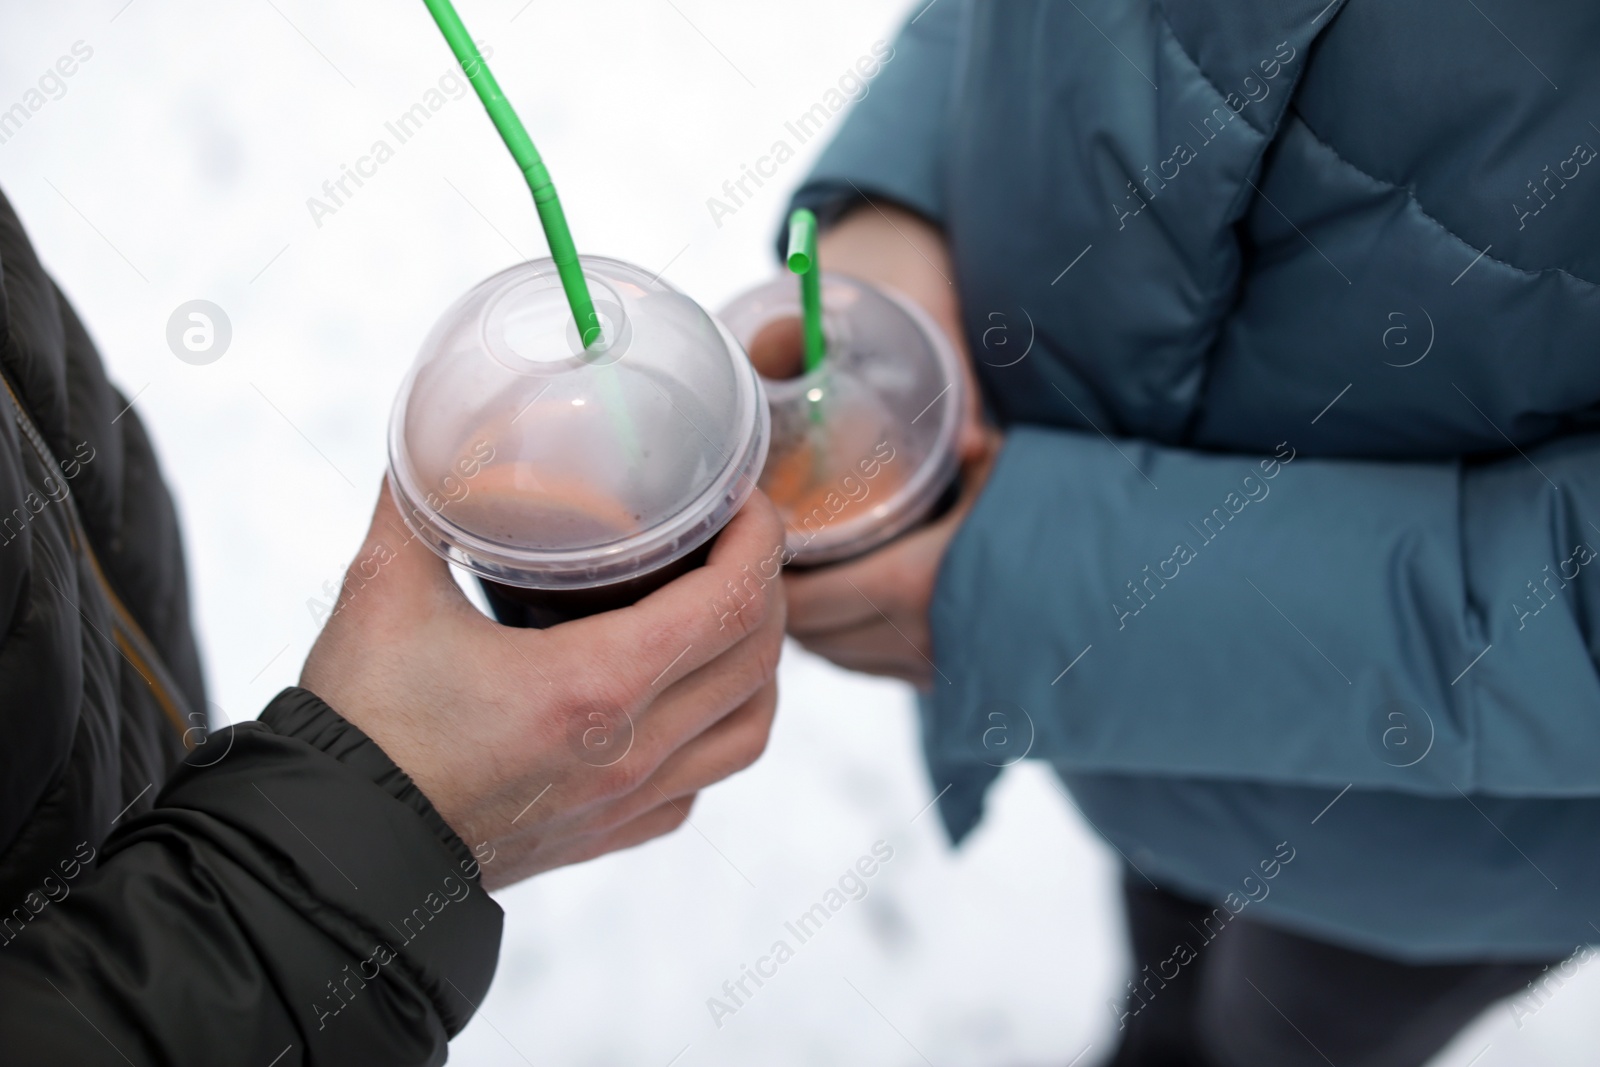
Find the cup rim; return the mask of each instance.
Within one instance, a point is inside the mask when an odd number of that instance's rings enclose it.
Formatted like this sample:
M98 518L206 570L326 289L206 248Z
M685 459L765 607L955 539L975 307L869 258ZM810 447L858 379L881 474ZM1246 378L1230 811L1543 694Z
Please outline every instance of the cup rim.
M487 538L450 520L449 515L429 506L406 455L405 419L416 378L425 361L418 355L397 394L389 419L387 479L407 527L438 555L480 577L506 585L533 589L570 590L602 587L647 574L682 558L713 538L754 493L769 447L770 417L758 377L737 340L717 318L708 314L734 371L737 408L746 413L744 438L723 454L723 464L707 485L677 512L637 533L602 545L555 549L533 549ZM474 286L438 318L442 324L473 298L483 298L489 308L524 277L555 267L549 257L509 267ZM604 257L582 256L586 276L592 265L604 265L649 278L641 267ZM421 350L426 353L433 339L431 331ZM658 278L653 283L680 292ZM498 284L500 292L482 293ZM587 365L580 357L571 357L578 365ZM556 360L550 366L564 365L567 360Z
M967 385L955 347L946 334L918 304L893 288L838 272L824 271L821 278L825 321L829 288L853 287L880 295L907 317L927 341L949 384L928 406L947 400L933 446L921 466L879 506L839 524L830 537L809 536L802 539L798 530L785 523L787 556L795 563L811 565L841 561L882 546L907 531L931 511L957 474L960 422L965 409ZM800 315L799 293L791 278L780 277L735 296L719 313L718 320L736 316L741 305L763 296L778 296L771 313L752 326L750 336L778 318ZM830 367L826 365L798 378L760 379L770 401L792 400L803 393L798 383L811 387L824 379ZM842 316L836 316L843 337L849 337Z

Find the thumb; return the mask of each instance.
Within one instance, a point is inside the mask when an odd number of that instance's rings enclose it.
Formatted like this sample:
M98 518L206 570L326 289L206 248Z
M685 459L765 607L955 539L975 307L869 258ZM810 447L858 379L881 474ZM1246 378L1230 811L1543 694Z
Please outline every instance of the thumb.
M424 617L449 605L469 605L450 573L447 563L430 548L416 529L427 529L423 516L416 516L415 529L402 515L387 479L381 485L370 526L359 551L346 572L335 613L381 605L386 617L414 619Z

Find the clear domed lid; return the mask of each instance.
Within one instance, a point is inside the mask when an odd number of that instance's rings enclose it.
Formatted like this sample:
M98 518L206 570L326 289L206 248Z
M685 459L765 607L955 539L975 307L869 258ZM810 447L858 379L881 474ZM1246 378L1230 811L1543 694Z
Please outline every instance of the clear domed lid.
M786 276L740 295L719 315L762 372L772 420L772 444L760 483L786 523L786 545L793 563L812 566L852 558L892 540L926 518L948 494L958 471L957 443L966 400L966 383L956 352L942 330L916 304L892 292L848 276L825 272L820 282L827 357L819 368L804 372L799 284Z
M694 301L641 269L615 260L584 256L582 266L603 325L603 337L584 350L552 260L521 263L480 283L445 312L428 336L395 402L390 429L390 480L408 525L440 554L485 578L516 586L553 589L601 586L652 571L696 549L718 531L750 495L767 454L768 416L756 376L734 338Z

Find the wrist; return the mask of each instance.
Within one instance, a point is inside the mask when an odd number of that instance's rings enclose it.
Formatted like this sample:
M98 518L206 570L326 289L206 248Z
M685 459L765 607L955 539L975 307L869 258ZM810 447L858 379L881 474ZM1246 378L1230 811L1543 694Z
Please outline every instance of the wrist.
M478 872L472 851L424 792L376 741L317 695L302 687L290 687L279 693L261 714L260 721L278 734L295 738L327 754L374 783L410 809L424 822L457 861L461 870L476 878Z

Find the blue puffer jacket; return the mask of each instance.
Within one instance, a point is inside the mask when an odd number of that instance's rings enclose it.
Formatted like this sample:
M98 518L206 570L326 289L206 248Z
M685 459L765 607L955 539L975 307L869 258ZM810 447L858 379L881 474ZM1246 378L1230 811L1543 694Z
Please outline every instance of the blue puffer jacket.
M939 0L919 15L796 199L828 213L864 193L900 202L941 223L951 238L969 342L989 407L1009 436L993 477L943 565L933 611L941 676L928 703L925 744L948 824L958 837L976 822L986 782L1023 749L1058 765L1084 812L1142 875L1312 934L1400 958L1427 960L1561 956L1600 929L1600 499L1600 7L1588 0L1381 3L1377 0Z

